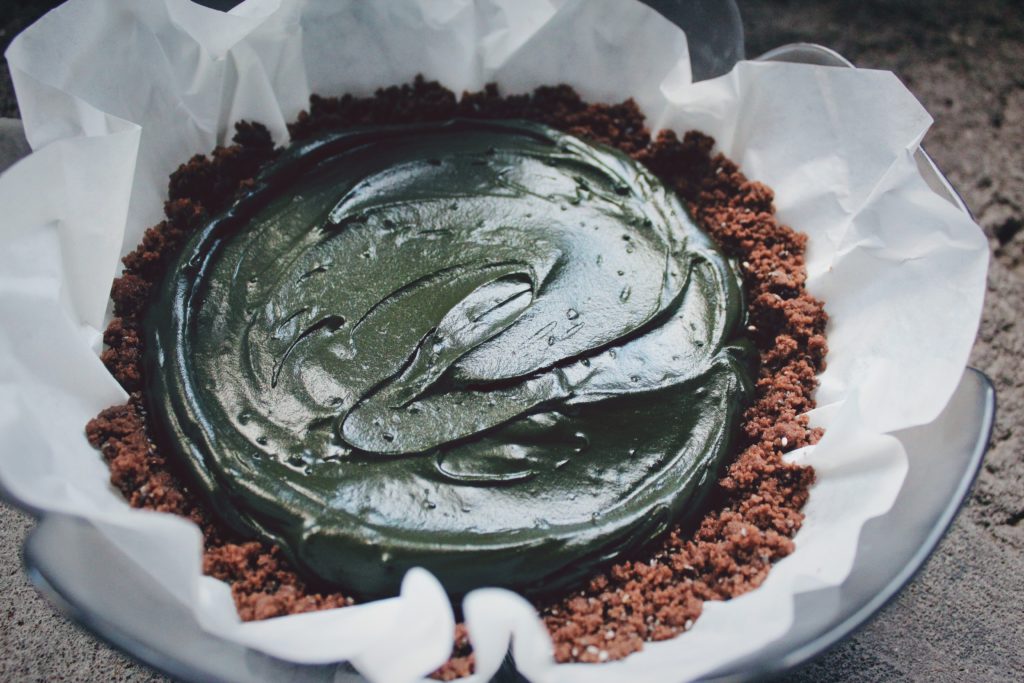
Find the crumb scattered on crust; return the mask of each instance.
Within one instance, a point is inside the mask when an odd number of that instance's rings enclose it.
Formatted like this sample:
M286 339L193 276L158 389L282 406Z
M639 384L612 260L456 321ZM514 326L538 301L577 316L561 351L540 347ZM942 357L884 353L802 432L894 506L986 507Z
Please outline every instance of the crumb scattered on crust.
M801 415L814 407L813 392L827 352L824 305L805 291L805 236L776 221L772 190L745 177L731 160L713 152L713 139L693 131L682 138L667 130L652 138L634 101L611 105L586 103L568 86L542 87L527 95L502 96L494 86L458 97L438 84L418 78L413 84L382 89L369 98L312 96L309 109L288 127L294 141L325 131L359 124L408 123L463 117L529 119L623 150L645 165L679 193L702 228L740 264L748 303L748 334L761 355L754 401L744 414L737 457L721 477L708 513L696 529L674 529L643 557L617 563L569 596L537 606L553 638L557 661L599 662L619 659L642 648L644 642L668 639L692 627L707 600L726 600L758 587L775 561L791 553L814 470L783 462L783 453L818 441L821 435ZM240 123L233 144L192 158L171 175L165 220L147 230L138 248L124 258L125 271L112 285L115 316L105 332L104 364L132 396L127 404L106 409L86 426L87 436L109 462L112 482L133 506L179 514L197 522L205 538L204 573L229 583L241 618L252 620L353 604L350 596L310 591L274 545L237 537L209 515L175 464L165 459L148 437L141 391L143 342L139 325L152 285L161 278L171 256L204 220L222 210L265 164L277 154L267 129L257 123ZM444 681L471 674L474 659L464 626L458 625L452 658L433 675Z

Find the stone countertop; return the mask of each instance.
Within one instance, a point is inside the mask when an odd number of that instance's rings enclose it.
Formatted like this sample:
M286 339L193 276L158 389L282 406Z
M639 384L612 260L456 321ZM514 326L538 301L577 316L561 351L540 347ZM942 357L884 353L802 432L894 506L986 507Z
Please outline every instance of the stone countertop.
M968 4L953 0L822 0L739 0L747 32L747 53L752 56L784 43L806 41L829 45L861 66L893 70L936 118L924 145L965 198L989 238L993 254L985 312L971 362L995 380L999 405L992 445L971 499L919 577L869 625L813 662L778 680L794 682L908 680L951 681L1024 680L1024 617L1020 595L1024 594L1024 201L1024 81L1024 12L1016 0L980 0ZM0 507L0 681L166 681L164 677L110 649L57 615L28 585L20 563L20 546L32 520L16 510ZM0 47L54 3L49 0L34 0L0 11ZM0 121L0 170L21 152L15 124ZM0 117L18 116L4 63L0 77Z

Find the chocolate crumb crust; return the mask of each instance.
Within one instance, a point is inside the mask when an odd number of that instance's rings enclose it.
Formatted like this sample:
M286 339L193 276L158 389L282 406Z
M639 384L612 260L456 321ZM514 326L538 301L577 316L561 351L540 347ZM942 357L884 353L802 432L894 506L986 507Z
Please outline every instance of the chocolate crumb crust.
M761 355L753 404L744 412L735 461L723 472L706 515L696 528L676 528L641 557L621 561L591 579L584 588L558 600L536 605L553 638L557 661L599 662L620 659L642 648L644 642L668 639L692 627L706 600L727 600L760 586L773 562L792 552L814 470L782 461L785 452L818 442L822 431L809 428L804 413L814 407L813 392L827 352L824 305L805 291L805 236L776 221L772 190L745 177L731 160L713 152L714 140L693 130L680 140L673 131L662 131L652 138L633 100L611 105L586 103L568 86L542 87L527 95L501 96L494 85L460 97L436 83L417 78L412 84L382 89L368 98L311 96L310 105L288 129L294 142L325 131L362 124L417 123L460 117L531 120L619 149L644 164L679 194L697 221L726 254L740 261L748 307L748 334ZM278 151L262 124L237 123L233 144L190 159L171 175L164 220L147 230L140 245L123 259L125 271L112 285L114 316L104 335L103 362L130 395L127 403L104 410L86 426L86 435L110 465L111 481L134 507L174 513L192 519L204 533L204 573L229 583L241 619L251 620L350 605L354 600L339 592L317 592L305 584L274 545L240 537L217 522L190 487L186 474L149 438L142 380L142 320L151 290L162 278L171 258L206 219L222 211ZM449 681L472 673L473 657L464 626L459 625L451 659L433 675Z

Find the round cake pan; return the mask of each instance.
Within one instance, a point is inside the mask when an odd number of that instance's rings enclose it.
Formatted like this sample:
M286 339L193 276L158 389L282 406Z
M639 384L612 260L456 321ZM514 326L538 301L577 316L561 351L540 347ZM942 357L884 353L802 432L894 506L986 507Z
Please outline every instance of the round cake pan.
M841 585L797 595L793 627L782 637L749 656L707 676L705 680L724 681L750 680L790 669L829 649L871 618L910 581L934 549L968 495L986 450L994 418L995 396L991 381L981 372L968 368L944 412L932 423L896 433L908 454L909 472L892 509L863 527L852 572ZM292 681L298 683L364 681L351 667L294 665L207 634L184 605L152 588L138 567L119 553L91 523L71 516L49 514L41 516L25 542L24 559L28 575L41 594L71 619L129 655L177 679L189 681ZM681 26L717 26L691 42L694 74L697 79L719 75L743 56L742 30L734 3L652 2L648 3ZM758 59L849 67L853 65L830 49L810 44L793 44L773 50ZM923 176L936 193L967 213L963 201L923 150L916 156ZM522 681L510 659L494 680ZM114 591L124 598L115 605L94 598ZM81 560L73 565L65 561L70 553ZM205 4L220 6L235 4L210 1Z

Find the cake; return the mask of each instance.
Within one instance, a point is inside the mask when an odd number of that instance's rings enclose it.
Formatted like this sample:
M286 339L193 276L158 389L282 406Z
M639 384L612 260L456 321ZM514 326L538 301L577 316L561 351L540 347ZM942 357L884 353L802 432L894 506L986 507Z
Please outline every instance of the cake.
M559 660L611 660L690 627L705 599L728 598L760 584L772 561L790 552L812 471L781 462L781 453L819 438L803 419L825 354L823 306L803 291L803 237L774 220L770 189L747 180L700 135L649 137L634 105L587 105L567 88L545 88L528 97L501 98L493 89L458 100L435 84L420 82L368 98L321 99L292 127L293 147L276 151L261 126L241 125L237 145L188 162L172 178L167 220L149 232L114 287L115 314L103 359L134 397L130 405L105 411L87 430L111 461L113 479L135 505L187 514L205 527L208 573L230 582L245 619L327 607L393 592L403 569L418 563L434 570L455 596L478 585L507 585L535 597L555 640ZM344 196L326 194L293 236L317 235L296 253L277 248L282 224L317 191L276 192L299 177L315 186L340 168L349 173ZM531 202L468 197L474 170L505 175ZM314 483L324 470L388 472L395 488L371 482L368 497L339 479ZM277 211L258 258L245 261L244 240L260 211ZM553 269L543 230L565 235L572 256ZM317 399L304 408L266 403L290 385ZM342 492L345 523L321 519L325 491ZM503 532L511 562L481 551L480 537ZM486 510L489 490L515 503L502 514ZM680 354L652 353L661 338L682 341ZM345 292L363 296L343 310L324 307ZM610 356L648 345L633 367ZM443 675L465 673L469 658L456 656ZM481 493L467 504L443 492L455 489ZM340 372L355 357L381 366ZM416 249L397 225L416 225ZM557 448L537 448L537 433L556 440ZM760 360L752 390L748 366L756 354ZM300 421L311 440L289 438ZM347 164L320 163L353 150ZM615 501L627 502L619 525ZM703 424L701 439L683 438ZM295 292L313 289L312 304ZM589 511L589 524L570 523Z

